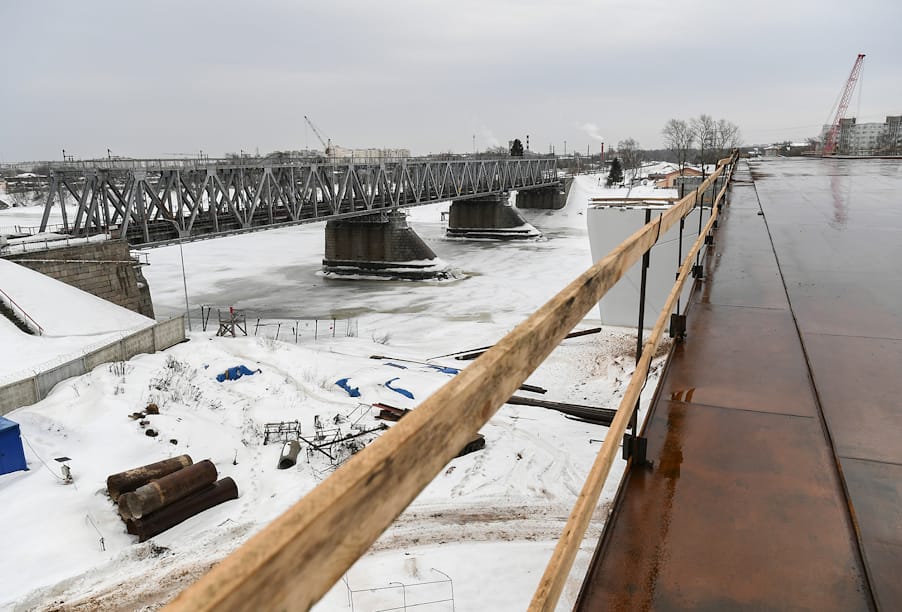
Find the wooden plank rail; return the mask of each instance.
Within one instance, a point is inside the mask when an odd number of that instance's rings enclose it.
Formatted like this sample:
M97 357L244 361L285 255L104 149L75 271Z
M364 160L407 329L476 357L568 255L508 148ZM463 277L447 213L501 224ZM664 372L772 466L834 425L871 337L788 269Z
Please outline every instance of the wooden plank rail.
M528 609L532 612L554 610L564 587L593 512L597 506L600 494L647 377L651 361L661 341L665 327L680 295L693 264L693 259L698 252L717 218L721 201L729 184L728 179L715 199L710 219L682 262L677 278L649 336L643 346L642 355L603 442L562 534L554 551ZM731 164L730 179L735 165Z
M492 416L617 281L654 245L655 241L695 206L698 195L711 187L730 160L721 160L718 170L699 187L635 233L571 283L422 404L197 581L167 606L168 611L218 610L307 609L317 602ZM619 412L606 439L612 442L601 448L615 449L628 418L631 408ZM645 377L634 376L626 393L641 388ZM589 482L598 480L602 471L593 466ZM576 537L577 530L568 530L564 535L568 542ZM586 506L590 497L581 495L578 505ZM654 350L645 353L649 362Z

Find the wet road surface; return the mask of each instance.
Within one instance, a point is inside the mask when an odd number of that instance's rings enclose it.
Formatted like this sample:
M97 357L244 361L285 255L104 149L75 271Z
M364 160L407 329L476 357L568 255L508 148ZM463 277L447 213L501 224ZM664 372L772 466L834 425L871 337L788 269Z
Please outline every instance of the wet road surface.
M848 160L788 159L740 164L712 254L706 258L706 279L698 288L688 315L687 341L677 346L663 378L645 431L652 468L634 468L626 479L583 586L577 610L892 610L902 601L902 439L902 164L897 160Z

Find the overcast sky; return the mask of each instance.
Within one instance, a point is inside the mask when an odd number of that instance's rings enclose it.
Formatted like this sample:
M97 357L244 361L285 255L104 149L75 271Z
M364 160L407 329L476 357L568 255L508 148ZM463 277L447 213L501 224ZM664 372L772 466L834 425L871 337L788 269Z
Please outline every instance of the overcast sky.
M347 147L401 147L416 153L473 151L473 135L478 149L529 136L532 151L597 149L600 137L610 146L630 136L646 148L662 146L661 128L668 119L708 114L737 123L747 144L813 137L827 118L859 52L867 54L861 85L849 108L862 121L883 121L886 114L902 114L902 3L898 0L751 0L747 1L589 0L320 1L258 0L61 1L0 0L0 159L5 161L61 158L61 149L80 158L114 155L143 156L294 149L320 146L302 118L306 114L333 143Z

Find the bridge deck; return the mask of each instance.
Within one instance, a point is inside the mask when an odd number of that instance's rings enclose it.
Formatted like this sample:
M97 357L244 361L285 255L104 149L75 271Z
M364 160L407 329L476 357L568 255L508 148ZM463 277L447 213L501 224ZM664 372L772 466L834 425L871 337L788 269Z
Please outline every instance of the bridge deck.
M893 205L902 190L902 163L895 161L786 160L753 164L754 178L743 162L707 266L707 277L690 310L687 342L677 347L661 383L646 430L651 469L634 469L623 484L610 522L587 575L577 608L583 610L690 609L702 610L775 609L849 610L890 609L902 600L902 584L896 576L902 564L902 276L902 210Z

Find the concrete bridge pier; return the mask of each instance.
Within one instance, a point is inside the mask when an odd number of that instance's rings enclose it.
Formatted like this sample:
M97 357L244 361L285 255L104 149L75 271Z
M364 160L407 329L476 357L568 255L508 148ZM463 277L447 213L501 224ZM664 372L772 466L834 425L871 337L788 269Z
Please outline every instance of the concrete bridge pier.
M558 210L562 209L566 204L568 195L573 181L573 177L567 177L558 185L553 185L549 187L518 191L516 197L516 206L520 209L535 209Z
M491 239L527 239L539 237L541 233L526 221L509 203L509 195L504 193L478 198L453 201L450 208L449 219L446 235L450 237Z
M361 217L327 221L325 231L325 255L323 261L323 269L327 276L335 278L357 276L410 279L411 280L442 279L453 277L450 267L435 255L432 250L408 225L404 213L397 211L385 212Z

